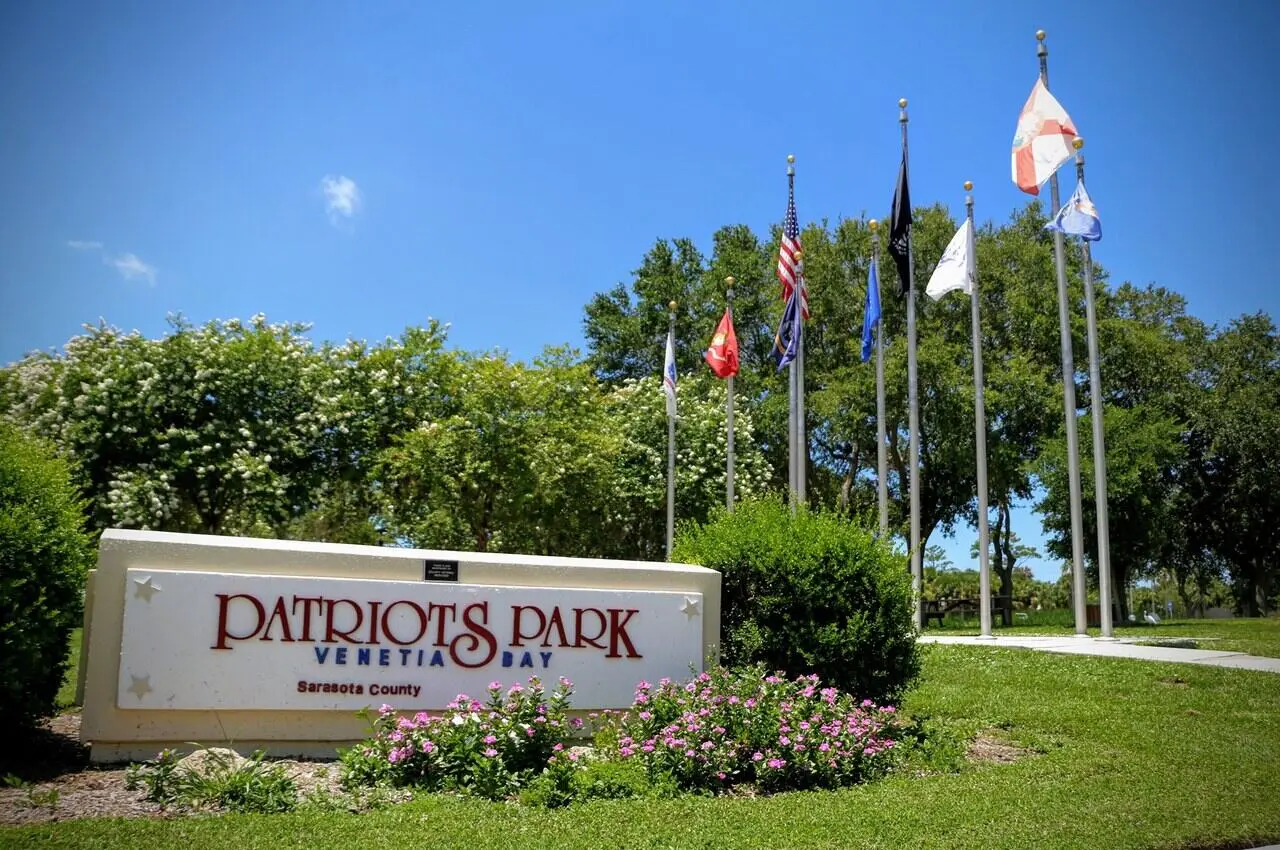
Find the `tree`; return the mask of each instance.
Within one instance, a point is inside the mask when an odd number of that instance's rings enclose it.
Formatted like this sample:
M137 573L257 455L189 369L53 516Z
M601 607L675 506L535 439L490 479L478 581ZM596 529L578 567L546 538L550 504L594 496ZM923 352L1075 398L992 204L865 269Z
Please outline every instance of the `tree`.
M601 498L614 488L613 459L620 449L620 439L608 421L603 396L587 365L577 361L568 349L550 349L530 365L511 361L503 354L453 355L438 376L437 393L446 400L439 412L393 438L390 446L381 452L375 471L382 496L381 512L394 535L423 548L572 555L604 555L610 505Z
M1269 317L1260 314L1238 318L1204 346L1201 392L1192 414L1193 443L1190 450L1194 472L1189 476L1195 514L1200 520L1197 530L1211 540L1213 552L1226 561L1239 606L1250 616L1257 616L1275 605L1274 595L1280 587L1280 493L1275 486L1280 474L1280 376L1280 336Z
M101 325L70 341L61 355L36 355L6 369L0 399L9 417L35 433L51 438L75 463L97 527L116 526L211 533L270 534L305 511L327 476L326 461L334 456L328 444L355 412L338 410L333 365L303 337L306 325L269 323L257 315L248 323L214 321L197 328L178 318L171 319L172 332L156 341Z

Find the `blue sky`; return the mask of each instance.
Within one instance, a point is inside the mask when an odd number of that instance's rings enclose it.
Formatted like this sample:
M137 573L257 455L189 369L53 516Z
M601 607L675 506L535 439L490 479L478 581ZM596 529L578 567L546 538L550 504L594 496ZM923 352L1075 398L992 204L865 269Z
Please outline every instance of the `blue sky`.
M972 179L978 217L1003 219L1026 200L1009 180L1009 147L1018 112L1036 76L1034 30L1047 29L1052 87L1088 141L1089 184L1107 233L1094 254L1118 280L1155 281L1186 294L1193 312L1211 322L1277 306L1273 201L1280 187L1270 156L1280 132L1280 77L1262 54L1280 35L1280 6L1261 0L1222 5L1187 3L904 2L895 4L678 2L473 3L132 0L92 4L46 0L0 8L0 363L61 343L96 318L159 335L171 310L197 321L265 312L271 319L311 321L319 338L381 338L433 316L452 323L452 342L468 349L501 346L524 358L550 343L581 343L582 307L593 293L625 279L657 236L690 236L705 246L717 226L744 221L761 233L784 213L784 156L797 155L797 203L802 220L887 214L898 159L897 97L911 99L912 198L962 205L962 180ZM957 561L967 561L971 531L945 543ZM1022 511L1014 529L1038 541L1038 521Z

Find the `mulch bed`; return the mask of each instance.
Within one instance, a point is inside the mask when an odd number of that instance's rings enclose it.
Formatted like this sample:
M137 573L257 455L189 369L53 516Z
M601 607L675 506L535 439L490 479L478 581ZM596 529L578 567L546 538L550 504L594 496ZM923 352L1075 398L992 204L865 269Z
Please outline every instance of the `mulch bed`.
M88 749L80 744L80 715L64 714L47 721L29 740L18 743L0 758L0 777L6 780L0 790L0 825L32 824L95 817L164 818L186 816L185 812L146 801L144 789L130 791L125 788L126 765L92 765L88 759ZM335 762L317 761L272 760L289 771L297 785L300 797L318 789L337 794L338 773Z

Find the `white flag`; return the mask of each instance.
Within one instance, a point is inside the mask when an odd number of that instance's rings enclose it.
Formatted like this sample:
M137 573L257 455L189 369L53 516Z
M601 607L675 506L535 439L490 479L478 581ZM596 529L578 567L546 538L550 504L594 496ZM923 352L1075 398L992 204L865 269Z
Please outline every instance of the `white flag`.
M663 390L666 397L667 415L672 418L676 417L676 371L674 349L673 333L669 332L667 340L663 376Z
M933 272L926 288L926 294L935 301L950 291L960 290L967 294L972 294L975 272L973 229L967 217L965 222L957 231L948 245Z

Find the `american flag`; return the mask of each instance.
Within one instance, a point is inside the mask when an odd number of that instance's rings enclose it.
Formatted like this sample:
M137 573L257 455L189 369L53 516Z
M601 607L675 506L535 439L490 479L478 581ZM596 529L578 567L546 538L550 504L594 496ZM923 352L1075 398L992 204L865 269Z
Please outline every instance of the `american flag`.
M807 284L804 278L800 238L797 215L794 200L794 183L789 181L788 203L777 267L777 275L782 285L782 301L789 300L798 280L800 293L800 307L803 320L809 320L809 309Z

